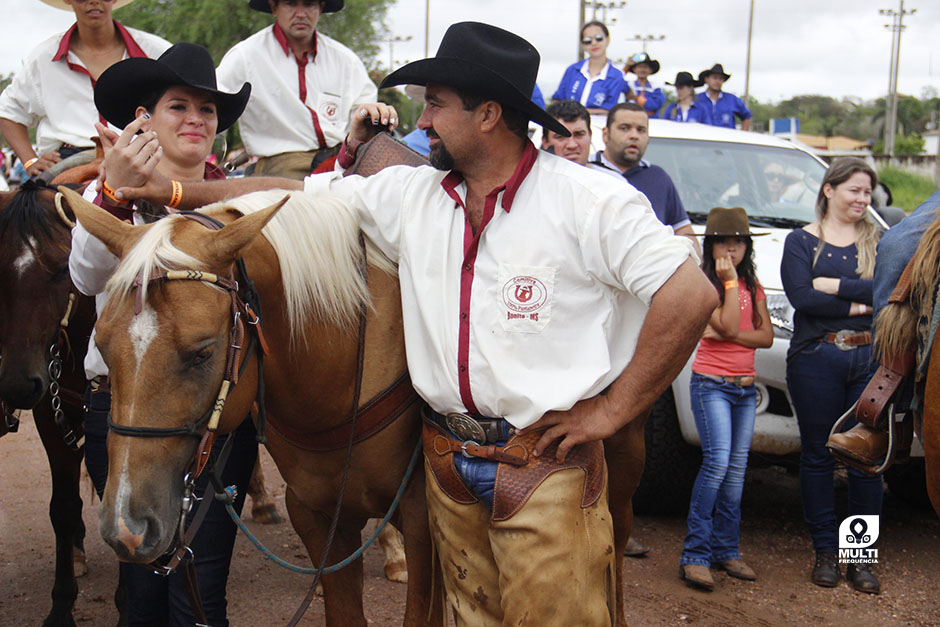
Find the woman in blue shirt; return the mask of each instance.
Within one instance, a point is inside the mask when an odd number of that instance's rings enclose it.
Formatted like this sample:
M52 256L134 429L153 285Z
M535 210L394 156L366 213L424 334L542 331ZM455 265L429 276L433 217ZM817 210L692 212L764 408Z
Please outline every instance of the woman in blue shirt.
M581 30L582 46L588 54L588 59L576 62L567 68L557 90L551 97L555 100L574 100L581 103L591 114L604 114L618 102L620 94L625 90L626 86L622 72L612 65L605 54L610 41L609 30L602 22L592 21L585 24Z
M818 195L816 206L817 221L791 232L786 239L781 266L781 277L787 297L794 308L794 330L787 356L787 385L796 411L801 440L800 479L804 515L817 556L810 579L821 587L836 587L841 576L837 557L839 545L834 486L835 461L825 446L832 425L859 397L873 373L875 364L871 358L872 285L876 248L881 232L866 213L878 175L863 161L854 157L835 161L828 170ZM849 467L848 472L848 515L880 515L883 489L881 476L869 476ZM878 594L881 586L870 564L848 564L846 577L857 591Z
M704 81L698 81L694 79L691 73L682 71L678 73L674 83L665 82L666 84L676 87L678 101L668 105L663 116L666 119L681 122L694 122L707 123L706 117L707 111L695 102L695 88L704 85Z

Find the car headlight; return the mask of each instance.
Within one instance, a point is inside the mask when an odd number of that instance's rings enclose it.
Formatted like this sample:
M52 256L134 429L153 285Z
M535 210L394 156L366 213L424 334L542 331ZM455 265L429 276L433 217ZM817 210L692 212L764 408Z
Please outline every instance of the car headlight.
M783 290L765 289L766 299L768 309L771 321L774 326L775 336L789 339L793 333L793 318L794 310L787 298Z

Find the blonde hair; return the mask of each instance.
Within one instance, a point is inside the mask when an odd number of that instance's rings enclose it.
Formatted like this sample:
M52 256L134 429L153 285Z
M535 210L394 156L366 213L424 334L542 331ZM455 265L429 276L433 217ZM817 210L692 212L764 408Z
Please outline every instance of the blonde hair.
M834 188L843 183L857 173L862 172L870 177L872 188L877 187L877 173L861 159L851 157L835 160L827 171L817 196L816 215L819 222L819 244L814 255L813 262L814 268L826 244L822 223L828 213L828 201L824 189L827 184ZM856 271L861 279L873 279L877 243L881 236L881 229L866 215L855 224L856 234L857 264Z

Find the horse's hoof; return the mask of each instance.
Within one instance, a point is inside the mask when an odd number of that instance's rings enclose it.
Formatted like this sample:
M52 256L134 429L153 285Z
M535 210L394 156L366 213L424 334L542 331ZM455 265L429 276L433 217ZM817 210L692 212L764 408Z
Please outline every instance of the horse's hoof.
M77 547L73 547L73 565L74 577L77 578L84 576L88 573L88 569L86 559L85 552Z
M278 524L284 521L283 519L279 514L274 504L268 504L252 508L252 517L253 521L262 524Z
M408 583L408 575L406 563L403 561L396 561L385 564L384 569L386 578L390 581L398 583Z

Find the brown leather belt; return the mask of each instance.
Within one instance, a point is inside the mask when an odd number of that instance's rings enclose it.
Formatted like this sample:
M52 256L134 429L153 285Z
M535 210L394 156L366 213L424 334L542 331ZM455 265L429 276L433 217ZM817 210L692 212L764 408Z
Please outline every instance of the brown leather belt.
M846 330L841 330L835 333L830 333L820 338L820 341L834 344L841 350L845 351L852 350L860 346L870 345L872 342L872 334L868 331L864 331L858 332Z
M507 440L515 433L515 429L504 418L491 418L472 416L465 413L451 412L443 415L425 406L423 413L426 418L438 425L461 440L473 442L477 444L490 444Z
M694 373L707 378L719 382L730 383L738 387L750 387L756 382L756 376L724 376L699 373Z

